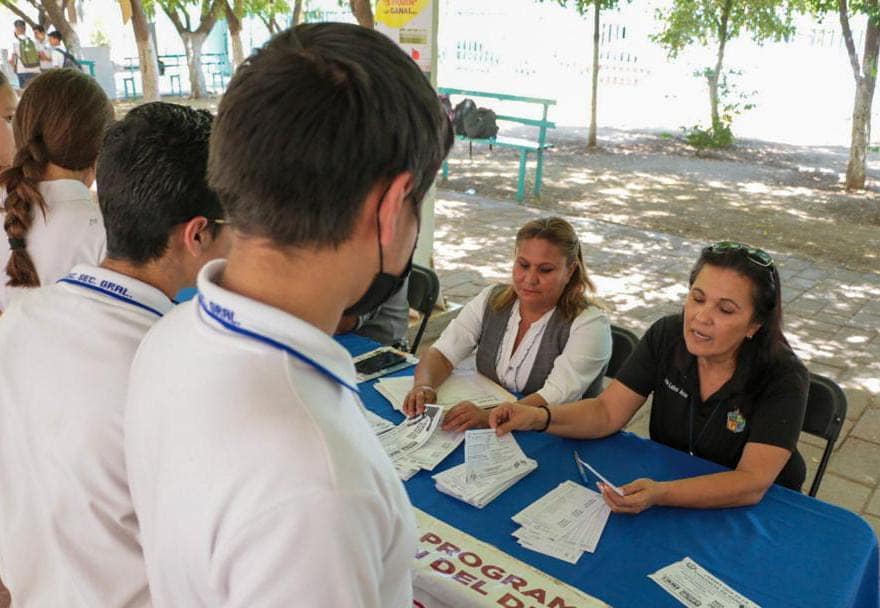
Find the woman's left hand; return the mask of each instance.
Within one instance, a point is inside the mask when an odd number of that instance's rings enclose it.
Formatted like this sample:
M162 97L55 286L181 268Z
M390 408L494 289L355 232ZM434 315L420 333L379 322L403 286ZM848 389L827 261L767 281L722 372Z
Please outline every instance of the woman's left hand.
M613 512L620 513L637 514L659 503L664 491L664 485L651 479L641 478L620 487L625 496L620 496L604 483L598 484L604 499Z
M446 412L442 425L443 431L460 432L474 428L487 428L489 425L489 413L485 410L479 408L471 402L464 401L459 403Z

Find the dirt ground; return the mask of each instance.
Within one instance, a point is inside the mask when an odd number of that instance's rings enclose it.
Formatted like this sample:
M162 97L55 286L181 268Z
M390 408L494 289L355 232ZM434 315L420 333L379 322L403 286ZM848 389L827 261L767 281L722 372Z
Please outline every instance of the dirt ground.
M585 129L557 128L549 137L555 147L546 153L543 191L539 200L533 196L534 160L529 162L526 204L557 212L578 214L627 225L706 241L737 240L779 252L794 253L854 270L880 272L880 153L869 154L868 179L872 190L847 195L841 187L849 152L845 147L804 147L749 140L739 141L733 149L698 154L678 137L670 134L599 129L599 150L587 152ZM515 205L517 152L476 146L470 160L467 143L457 142L450 158L450 179L439 182L439 187L509 200ZM527 132L513 134L535 137Z
M842 183L848 159L847 147L808 147L740 139L732 149L699 153L684 143L677 134L600 129L598 150L586 151L586 129L563 127L550 131L549 140L555 147L545 153L545 175L540 200L532 194L535 162L532 154L527 175L527 205L543 208L549 212L570 213L705 241L738 240L775 252L785 252L835 264L847 269L880 273L880 152L869 153L868 164L869 191L851 194L843 192ZM476 146L470 159L466 142L457 142L450 156L450 179L438 181L438 187L515 202L518 159L516 151ZM166 99L216 112L218 97L200 100ZM526 129L502 130L502 134L533 138L535 134ZM116 102L118 117L134 106L133 102Z

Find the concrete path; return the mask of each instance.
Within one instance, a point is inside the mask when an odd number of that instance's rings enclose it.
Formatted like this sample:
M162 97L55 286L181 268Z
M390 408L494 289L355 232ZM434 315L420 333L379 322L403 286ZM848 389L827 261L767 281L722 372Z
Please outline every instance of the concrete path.
M848 417L819 491L819 498L859 513L880 534L880 274L846 271L821 263L771 250L782 276L786 334L810 370L831 377L844 387L848 400ZM574 216L565 216L576 228L583 244L586 264L603 300L610 305L612 322L641 334L656 318L679 310L687 289L687 276L704 243L665 234ZM435 263L444 296L451 302L464 303L489 283L509 279L516 230L527 220L547 214L543 210L440 189L435 206ZM800 449L808 465L807 483L811 482L825 442L803 434ZM647 437L648 407L643 408L627 428Z

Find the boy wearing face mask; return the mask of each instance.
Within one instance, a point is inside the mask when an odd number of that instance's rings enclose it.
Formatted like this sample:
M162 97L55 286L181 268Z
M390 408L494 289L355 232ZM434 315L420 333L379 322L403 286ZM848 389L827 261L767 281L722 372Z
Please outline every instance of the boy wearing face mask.
M348 24L304 24L278 35L237 71L220 105L211 140L209 181L219 194L234 234L228 260L208 263L198 278L199 296L162 320L142 344L132 371L125 426L127 471L140 525L151 591L157 605L376 606L412 606L411 565L416 546L414 518L402 484L361 412L351 356L330 337L344 313L363 314L373 310L403 284L417 239L420 204L451 144L451 130L434 93L414 62L383 35Z

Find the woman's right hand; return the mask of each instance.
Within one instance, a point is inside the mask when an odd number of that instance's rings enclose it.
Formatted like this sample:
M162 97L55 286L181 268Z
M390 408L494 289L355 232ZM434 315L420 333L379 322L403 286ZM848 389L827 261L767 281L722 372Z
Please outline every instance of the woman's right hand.
M408 417L419 415L423 413L425 409L425 404L436 403L437 397L437 393L435 389L426 385L423 385L412 388L405 398L403 405L403 413Z
M543 408L526 405L519 403L503 403L490 411L489 422L489 427L496 429L496 435L501 436L513 430L536 430L544 428L546 421L547 413Z

